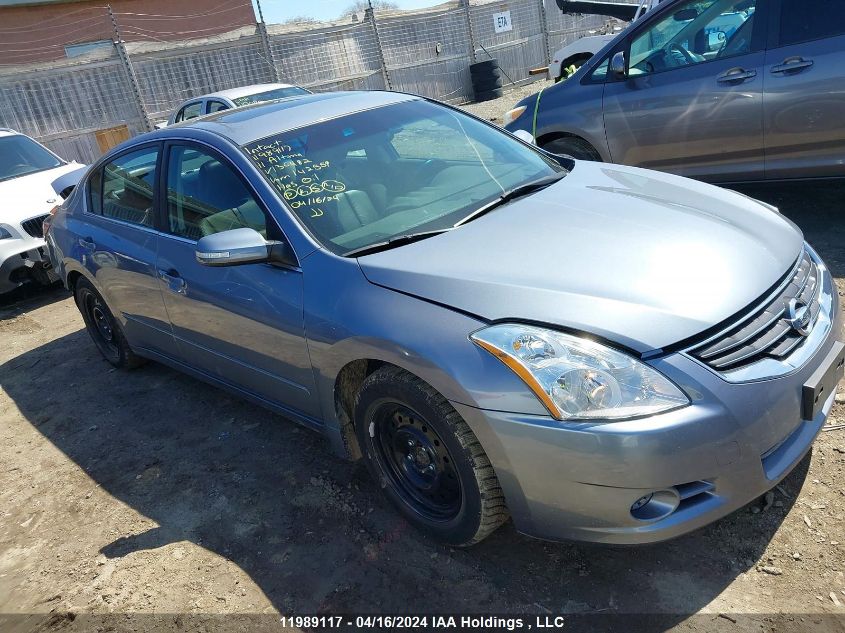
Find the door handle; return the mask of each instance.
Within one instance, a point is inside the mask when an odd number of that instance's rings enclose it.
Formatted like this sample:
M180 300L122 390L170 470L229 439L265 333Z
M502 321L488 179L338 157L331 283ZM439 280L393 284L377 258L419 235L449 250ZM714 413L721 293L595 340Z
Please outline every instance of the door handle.
M158 270L159 277L165 282L170 290L179 294L186 294L187 285L184 279L181 277L177 271L173 270L166 271L162 270Z
M801 70L810 67L814 64L813 60L805 59L799 56L787 58L782 64L771 67L771 72L776 74L779 73L788 73Z
M728 70L721 74L717 78L717 82L722 83L730 83L744 81L756 77L758 73L754 70L746 70L741 67L736 67Z
M78 239L78 244L83 248L87 250L94 250L96 246L92 238L88 237Z

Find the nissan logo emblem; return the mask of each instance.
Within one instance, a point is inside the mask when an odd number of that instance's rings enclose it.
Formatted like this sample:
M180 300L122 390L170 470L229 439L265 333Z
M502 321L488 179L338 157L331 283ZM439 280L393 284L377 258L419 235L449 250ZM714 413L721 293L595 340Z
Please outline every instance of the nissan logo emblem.
M794 331L803 336L807 336L812 329L812 315L809 306L796 298L792 298L787 307L787 312L786 321Z

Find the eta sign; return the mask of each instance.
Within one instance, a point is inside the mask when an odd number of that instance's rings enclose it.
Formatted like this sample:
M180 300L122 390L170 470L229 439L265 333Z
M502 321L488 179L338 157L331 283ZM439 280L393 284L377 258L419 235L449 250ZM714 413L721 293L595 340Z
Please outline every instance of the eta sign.
M493 14L494 28L496 33L500 33L507 32L512 30L512 25L510 11L505 11L503 12Z

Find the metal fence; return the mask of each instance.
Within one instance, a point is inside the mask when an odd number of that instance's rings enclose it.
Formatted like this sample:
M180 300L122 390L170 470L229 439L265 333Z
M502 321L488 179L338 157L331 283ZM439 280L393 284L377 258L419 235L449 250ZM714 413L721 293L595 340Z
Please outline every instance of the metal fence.
M100 129L126 124L131 135L147 130L157 121L165 119L185 99L222 89L277 80L299 84L315 91L359 89L390 89L420 94L459 104L472 100L469 64L495 56L506 77L506 83L531 81L529 69L548 64L550 51L607 25L608 19L598 16L563 15L552 0L503 0L458 0L429 9L398 12L364 12L355 22L245 27L218 37L161 42L139 31L130 33L136 42L124 43L117 32L113 49L102 49L82 57L26 67L0 62L0 126L11 127L33 136L64 157L90 162L101 153L94 135ZM494 16L509 12L511 28L497 32ZM121 24L119 12L114 23Z

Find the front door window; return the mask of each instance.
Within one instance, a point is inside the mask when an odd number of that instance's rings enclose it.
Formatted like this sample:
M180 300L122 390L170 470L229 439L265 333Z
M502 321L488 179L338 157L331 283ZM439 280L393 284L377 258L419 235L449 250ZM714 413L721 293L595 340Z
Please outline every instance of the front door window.
M244 182L234 169L215 155L190 146L175 145L170 149L167 179L167 217L168 229L172 234L191 239L198 239L204 236L231 229L247 227L253 228L267 238L267 224L265 214Z
M750 53L756 0L692 0L680 4L636 36L631 44L629 67L631 76L652 74Z

